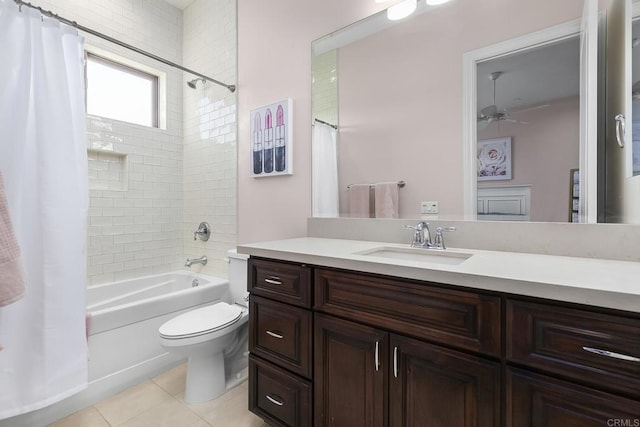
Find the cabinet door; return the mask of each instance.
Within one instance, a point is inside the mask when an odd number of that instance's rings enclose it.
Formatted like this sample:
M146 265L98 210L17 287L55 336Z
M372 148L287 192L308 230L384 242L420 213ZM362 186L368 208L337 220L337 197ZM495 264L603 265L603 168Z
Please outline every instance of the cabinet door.
M487 427L500 426L500 367L498 363L401 336L391 335L390 342L390 392L389 396L390 418L390 426Z
M314 319L315 327L314 396L315 426L358 427L379 427L387 425L386 395L387 383L388 332L347 321L316 314Z
M506 423L507 427L591 427L614 426L640 426L640 402L563 381L513 368L508 368L506 385L507 383Z

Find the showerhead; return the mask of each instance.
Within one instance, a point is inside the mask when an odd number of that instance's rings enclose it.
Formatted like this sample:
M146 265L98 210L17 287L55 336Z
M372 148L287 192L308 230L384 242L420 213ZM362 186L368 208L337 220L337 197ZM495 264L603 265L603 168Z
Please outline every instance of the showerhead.
M197 78L187 82L188 87L193 88L191 89L196 89L196 88L198 81L202 81L203 84L206 83L206 80L202 78Z

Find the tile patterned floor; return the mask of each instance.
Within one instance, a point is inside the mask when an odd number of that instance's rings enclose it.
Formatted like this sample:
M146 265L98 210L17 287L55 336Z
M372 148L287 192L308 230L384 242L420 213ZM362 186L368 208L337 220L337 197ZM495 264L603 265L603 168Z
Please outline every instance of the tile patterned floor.
M75 413L49 426L52 427L204 427L268 427L262 420L247 410L247 402L248 390L246 382L213 401L196 404L188 404L184 402L184 384L186 373L186 363L146 381L130 388L93 406Z

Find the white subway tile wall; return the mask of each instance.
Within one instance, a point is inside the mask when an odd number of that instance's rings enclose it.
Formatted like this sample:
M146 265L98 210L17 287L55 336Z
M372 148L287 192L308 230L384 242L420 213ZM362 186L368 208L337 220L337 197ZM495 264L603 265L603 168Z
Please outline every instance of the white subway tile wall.
M335 49L312 58L312 113L314 117L332 124L338 125L338 86L337 57L337 51Z
M185 229L185 216L217 224L218 220L206 217L212 212L230 214L234 219L223 218L225 227L216 228L211 240L199 251L214 259L212 265L223 266L223 248L235 247L235 203L235 94L228 101L224 92L208 93L211 103L224 102L233 112L233 120L207 128L210 138L200 141L198 162L205 153L215 152L213 135L227 137L225 146L234 152L221 155L231 165L223 164L219 155L210 155L216 164L204 161L200 167L200 176L196 182L183 182L192 173L186 170L183 158L190 149L182 134L192 134L193 121L201 121L197 101L192 102L191 114L183 114L183 96L189 91L184 82L192 78L183 72L90 35L86 35L87 44L142 64L166 74L166 125L164 129L151 128L93 116L87 116L87 124L90 173L90 201L88 239L88 284L98 284L183 268L184 259L193 255L185 253L185 239L190 239L197 224L191 224ZM228 47L219 39L221 55L216 57L217 46L198 40L198 33L217 20L219 0L198 0L192 7L205 4L203 11L212 15L196 17L200 29L184 31L185 36L195 31L183 44L183 12L162 0L111 0L102 2L81 0L36 0L32 3L93 29L177 63L186 62L182 52L190 50L212 62L227 60L227 64L199 70L200 63L184 64L205 74L218 72L218 67L228 73L226 80L235 82L235 2L224 0L223 10L232 9L233 17L225 21L225 31L234 34L223 41L232 45ZM196 190L211 203L185 203L188 194ZM225 187L224 197L209 190ZM210 205L215 202L221 202L220 208ZM197 48L189 47L189 43L198 43ZM212 117L213 110L206 113L206 117Z
M196 258L206 254L209 260L202 272L220 277L227 276L226 251L236 246L237 242L236 121L236 95L225 88L209 82L199 82L194 90L184 84L185 90L183 113L184 117L184 228L188 231L184 235L184 250L186 258ZM183 11L183 39L184 43L183 58L185 66L228 84L236 84L236 2L231 0L198 0ZM209 242L194 241L192 235L202 220L211 224L212 234ZM197 77L186 74L185 82Z

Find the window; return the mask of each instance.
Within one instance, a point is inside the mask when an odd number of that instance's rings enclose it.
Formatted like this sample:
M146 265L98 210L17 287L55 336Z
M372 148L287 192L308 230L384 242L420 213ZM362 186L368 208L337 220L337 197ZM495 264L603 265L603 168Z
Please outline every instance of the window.
M91 53L87 53L87 65L86 69L87 81L87 113L95 115L151 127L158 127L158 76L153 75L126 65L109 60Z

